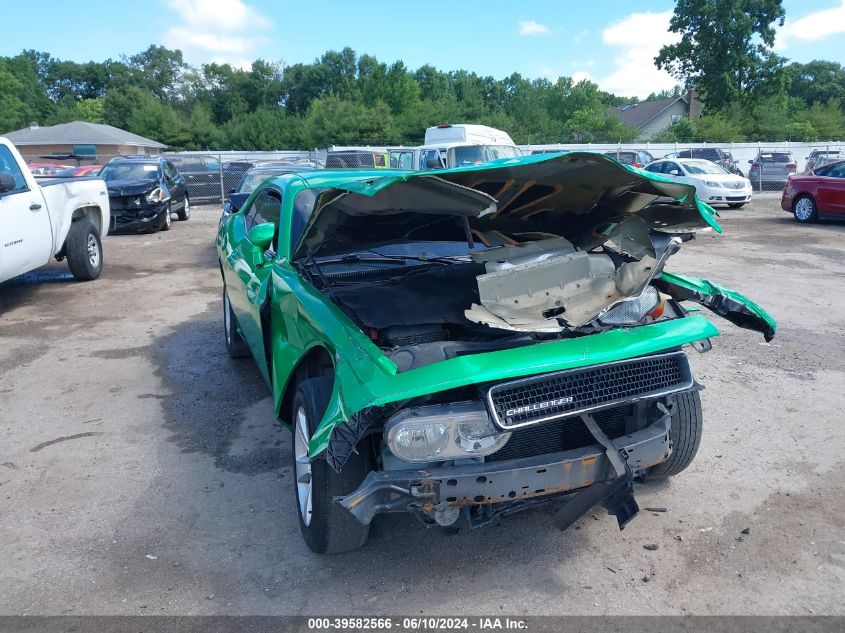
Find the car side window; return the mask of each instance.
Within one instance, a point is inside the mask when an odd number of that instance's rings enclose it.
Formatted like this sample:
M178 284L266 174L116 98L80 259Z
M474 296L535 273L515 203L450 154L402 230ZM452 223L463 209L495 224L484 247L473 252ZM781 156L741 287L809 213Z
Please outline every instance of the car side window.
M219 171L221 166L219 162L215 159L211 158L203 159L206 170L215 172Z
M28 190L27 184L23 174L16 161L8 148L4 146L0 146L0 173L8 174L14 180L14 189L3 193L9 194L12 193L17 193Z
M281 195L277 190L270 188L266 188L257 195L245 219L246 224L245 227L247 232L254 226L260 224L270 222L278 225L281 211Z
M171 181L175 182L178 177L178 173L173 164L168 161L164 161L164 172L166 177Z
M663 167L665 163L655 163L657 164L652 164L648 165L645 169L653 173L662 173Z
M841 163L832 167L827 171L825 175L829 177L838 178L845 178L845 163Z
M419 170L425 170L438 169L442 168L442 163L438 149L431 149L421 152L420 157Z

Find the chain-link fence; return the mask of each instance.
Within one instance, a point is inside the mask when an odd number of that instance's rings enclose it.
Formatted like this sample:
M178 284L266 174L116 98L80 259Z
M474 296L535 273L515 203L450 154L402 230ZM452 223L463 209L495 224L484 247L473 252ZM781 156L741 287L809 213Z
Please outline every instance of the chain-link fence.
M789 142L767 143L657 143L557 144L520 146L527 154L552 151L579 150L606 153L627 163L631 154L645 152L653 158L699 158L715 162L731 172L746 177L751 181L754 191L782 191L789 175L804 172L821 166L833 160L845 159L845 141L829 141L813 143L797 143Z
M553 144L520 146L525 154L555 151L580 150L606 153L626 163L644 166L653 158L699 158L712 161L731 172L749 178L755 191L781 191L789 175L814 169L834 160L845 159L845 141L831 141L818 143L703 143ZM256 166L278 166L282 169L326 167L328 153L325 148L306 151L257 151L169 152L163 155L171 161L186 183L189 197L194 204L219 204L238 186L246 172ZM99 168L116 155L102 154L90 156L49 156L23 154L35 176L95 176ZM391 154L391 148L364 148L373 164L367 167L395 167L402 168L402 164L379 164L377 159ZM357 154L361 154L362 148L354 148ZM347 167L364 167L356 163ZM331 148L337 153L340 148Z

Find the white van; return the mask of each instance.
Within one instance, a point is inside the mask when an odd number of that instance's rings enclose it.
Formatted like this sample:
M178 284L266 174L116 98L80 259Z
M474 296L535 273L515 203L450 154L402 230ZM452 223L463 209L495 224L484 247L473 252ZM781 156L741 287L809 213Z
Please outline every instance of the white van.
M414 148L392 148L389 152L389 167L394 168L420 170L440 169L482 164L496 159L517 157L523 155L508 134L500 130L488 126L472 124L457 124L431 127L426 130L424 145Z

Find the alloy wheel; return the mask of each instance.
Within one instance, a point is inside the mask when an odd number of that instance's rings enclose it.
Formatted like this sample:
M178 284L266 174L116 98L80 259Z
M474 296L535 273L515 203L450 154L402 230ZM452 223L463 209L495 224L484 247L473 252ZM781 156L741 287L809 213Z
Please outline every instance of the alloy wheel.
M797 201L795 205L795 210L794 212L797 218L804 221L810 219L813 213L813 203L809 198L805 197Z
M309 526L312 518L312 493L313 489L311 464L308 454L309 435L307 418L303 408L299 407L296 412L294 435L294 445L295 467L298 503L301 518L305 526Z
M92 267L95 269L99 267L100 259L100 250L95 235L91 233L88 234L86 245L88 259Z

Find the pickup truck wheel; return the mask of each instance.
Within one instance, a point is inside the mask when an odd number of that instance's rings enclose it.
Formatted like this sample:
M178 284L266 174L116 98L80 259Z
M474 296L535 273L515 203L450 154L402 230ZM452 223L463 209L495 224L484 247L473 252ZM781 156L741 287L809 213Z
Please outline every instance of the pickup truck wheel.
M670 436L672 452L668 460L649 469L644 479L649 480L663 479L678 474L689 466L696 454L700 445L702 433L702 410L700 398L698 392L685 392L676 397L676 411L671 423Z
M308 454L308 444L313 433L325 413L332 391L332 380L328 378L310 378L302 381L296 388L291 414L293 437L292 445L295 470L295 490L300 527L305 542L312 551L321 554L332 554L354 550L363 546L368 536L370 526L360 524L350 513L334 502L334 498L352 493L361 483L371 468L371 454L361 447L348 460L340 473L335 472L325 459L310 460Z
M187 221L190 217L190 205L188 196L186 194L183 208L176 213L180 221Z
M245 358L250 356L250 351L248 346L238 329L237 321L226 290L224 287L223 299L224 321L225 341L227 351L231 357L236 359Z
M78 280L93 280L100 276L102 270L103 258L101 242L97 228L89 220L80 220L72 223L66 241L66 255L70 271Z
M172 225L171 208L169 202L161 222L160 229L162 231L169 231Z

